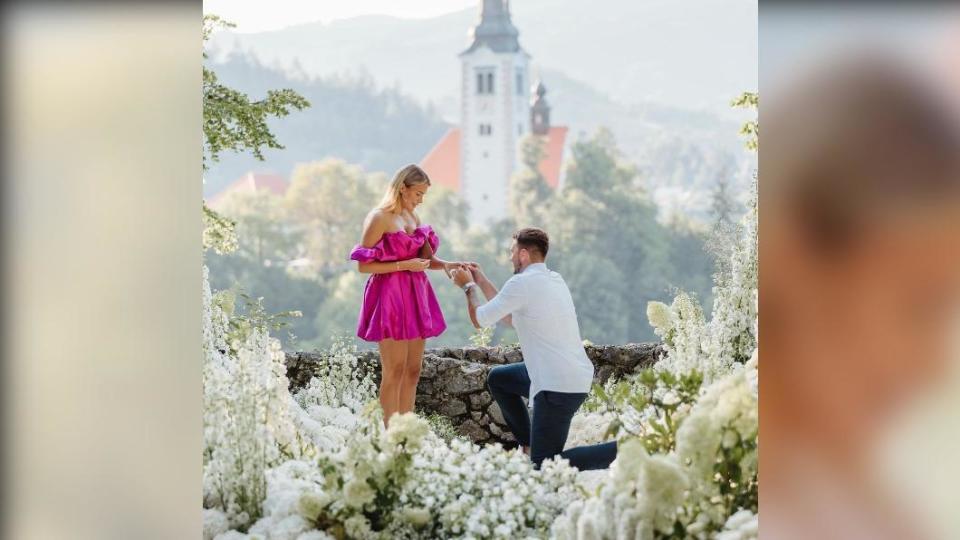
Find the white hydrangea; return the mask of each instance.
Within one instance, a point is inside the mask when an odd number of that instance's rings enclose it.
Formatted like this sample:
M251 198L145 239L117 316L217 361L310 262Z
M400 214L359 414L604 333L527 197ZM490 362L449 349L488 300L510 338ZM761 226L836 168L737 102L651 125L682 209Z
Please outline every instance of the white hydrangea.
M203 530L202 534L204 540L212 540L219 535L227 532L230 528L230 521L224 512L218 509L204 509L202 514L203 526Z
M562 540L611 539L628 538L653 539L656 533L668 534L672 532L689 485L687 474L674 455L649 455L639 440L631 438L621 444L607 480L602 486L598 496L573 504L555 521L551 530L552 537Z
M351 431L355 426L354 421L370 401L377 398L377 389L369 374L358 370L357 349L353 341L341 337L334 340L333 344L316 374L305 388L296 393L294 397L298 404L312 415L327 414L333 419L341 419L345 423L340 426ZM353 414L343 414L344 408ZM323 412L318 412L314 408L318 408ZM327 419L321 419L326 424Z
M675 326L675 322L670 307L661 302L655 301L649 301L647 307L647 317L656 334L668 345L672 345L672 333Z
M726 522L722 531L716 535L715 540L752 540L758 538L759 530L759 517L749 510L743 509L730 516Z
M605 442L607 439L605 435L611 422L614 420L615 416L612 412L585 412L581 411L574 415L571 422L567 440L565 445L565 449Z
M758 433L758 395L753 383L756 367L743 367L710 386L677 430L677 453L687 466L693 479L694 498L700 502L699 510L707 514L713 523L721 523L727 518L726 509L717 507L713 502L719 494L719 488L714 479L714 466L721 448L728 447L740 440L755 440ZM745 454L739 463L745 480L757 472L757 450Z
M730 249L728 263L715 278L713 311L708 331L709 338L705 344L705 350L712 359L734 358L745 362L757 344L755 324L757 320L756 292L758 288L758 245L757 226L758 210L755 191L750 202L748 211L742 219L734 242Z
M700 304L687 293L679 292L669 307L659 302L649 302L647 312L648 318L656 333L662 340L666 355L657 365L657 369L666 369L678 374L698 369L708 383L722 376L737 362L745 362L757 345L758 325L758 308L757 299L758 279L757 206L754 192L747 212L741 221L724 253L725 259L714 277L713 304L710 320L706 321Z
M294 424L283 353L278 340L271 338L264 328L252 328L242 343L228 343L227 316L212 299L208 278L208 269L203 268L204 363L203 368L204 406L204 461L203 482L205 507L221 509L226 515L232 527L244 527L257 518L266 492L265 470L286 457L297 455L301 449L301 438Z

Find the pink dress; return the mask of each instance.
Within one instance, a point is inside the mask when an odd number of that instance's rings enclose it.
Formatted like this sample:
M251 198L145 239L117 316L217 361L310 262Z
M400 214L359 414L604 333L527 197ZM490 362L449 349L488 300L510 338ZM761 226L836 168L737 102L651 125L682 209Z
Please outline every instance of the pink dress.
M403 340L422 339L439 336L447 327L434 292L425 272L399 271L382 274L373 274L367 280L358 323L357 336L367 341L376 342L386 339ZM435 254L440 240L430 226L422 225L409 234L404 230L385 233L371 249L358 244L351 252L350 259L362 262L392 262L417 258L421 248L427 241Z

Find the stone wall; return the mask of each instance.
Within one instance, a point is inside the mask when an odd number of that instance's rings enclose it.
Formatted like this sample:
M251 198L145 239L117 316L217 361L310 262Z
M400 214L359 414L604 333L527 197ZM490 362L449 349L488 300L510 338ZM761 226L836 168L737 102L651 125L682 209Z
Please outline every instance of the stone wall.
M517 443L506 426L498 406L494 403L485 387L487 373L493 366L523 361L519 347L484 348L472 347L452 349L430 349L425 352L417 394L417 410L428 413L437 413L449 418L460 433L477 442L500 442L509 448ZM586 346L586 353L595 366L595 382L603 383L612 376L619 377L655 363L662 350L657 342L614 346ZM286 355L287 371L291 392L306 386L325 356L319 353L292 352ZM372 375L379 386L379 355L376 351L360 352L358 368Z

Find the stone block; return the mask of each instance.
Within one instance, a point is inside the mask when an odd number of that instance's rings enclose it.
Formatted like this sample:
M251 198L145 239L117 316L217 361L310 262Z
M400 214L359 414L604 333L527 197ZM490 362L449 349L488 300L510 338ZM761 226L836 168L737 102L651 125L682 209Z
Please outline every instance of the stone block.
M482 442L488 440L490 436L489 432L483 428L472 419L468 419L459 426L458 429L459 433L467 437L475 442Z
M439 404L437 412L445 416L452 418L466 413L468 409L466 405L461 400L454 398L450 398Z

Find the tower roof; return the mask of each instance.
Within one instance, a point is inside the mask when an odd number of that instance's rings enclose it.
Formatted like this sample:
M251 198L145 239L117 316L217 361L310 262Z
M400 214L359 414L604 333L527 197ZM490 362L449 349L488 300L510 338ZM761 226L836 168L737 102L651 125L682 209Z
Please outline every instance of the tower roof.
M460 193L462 189L461 164L460 160L461 150L461 129L457 127L452 127L418 164L426 171L432 182L446 187ZM544 155L538 167L550 187L556 188L560 186L564 159L566 151L568 127L564 126L550 126L544 136L545 140Z
M516 52L521 50L518 39L519 32L510 19L509 0L482 0L481 14L479 23L471 29L470 33L472 40L471 46L460 54L466 54L471 52L483 45L485 45L495 52L502 53Z
M536 84L532 88L532 94L531 105L535 107L540 106L547 106L547 104L545 96L547 92L546 88L542 81L538 80Z

